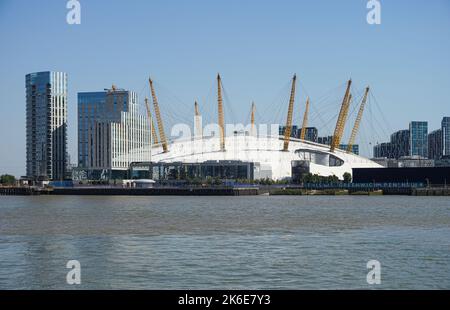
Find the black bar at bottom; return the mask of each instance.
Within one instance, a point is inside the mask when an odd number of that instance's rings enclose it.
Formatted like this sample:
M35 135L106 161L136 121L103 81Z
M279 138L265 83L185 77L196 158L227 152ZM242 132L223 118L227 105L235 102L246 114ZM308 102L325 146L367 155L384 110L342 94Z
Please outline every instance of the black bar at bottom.
M69 307L104 306L126 307L138 305L143 306L171 306L194 305L200 308L211 309L220 307L241 306L258 306L264 308L276 308L288 306L355 306L369 308L387 306L429 306L433 305L450 306L450 297L448 291L384 291L378 290L366 291L229 291L182 291L178 291L0 291L0 308L6 305L15 306L56 306L65 309Z

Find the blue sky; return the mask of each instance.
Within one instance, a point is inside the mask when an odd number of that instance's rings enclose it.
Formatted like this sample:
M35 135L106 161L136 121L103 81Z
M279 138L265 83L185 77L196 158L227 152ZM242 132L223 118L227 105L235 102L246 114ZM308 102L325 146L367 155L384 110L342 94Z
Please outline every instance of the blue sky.
M325 125L327 109L336 112L345 81L351 77L358 93L369 83L377 102L365 116L365 134L359 137L363 152L370 149L370 144L387 140L391 130L407 128L409 120L427 120L431 129L438 129L441 117L450 115L450 2L446 0L382 0L382 24L376 26L366 24L366 0L333 1L329 0L302 1L226 0L155 1L82 0L82 25L67 25L66 20L66 0L0 0L0 173L9 172L21 176L25 170L25 74L36 71L54 70L67 72L69 76L69 147L72 161L76 160L76 92L81 91L97 91L114 84L138 92L141 98L147 94L146 80L150 74L160 87L161 105L170 120L170 110L190 117L193 100L198 99L205 115L214 115L214 99L211 93L217 72L221 73L228 97L227 104L233 110L226 115L229 121L245 122L253 99L263 118L273 113L275 121L282 121L288 82L293 73L297 73L301 82L296 109L296 123L300 120L306 94L312 97L312 105L317 101L316 112L325 116L311 117L311 124L322 129L321 134L328 134L334 124ZM337 87L329 107L318 99Z

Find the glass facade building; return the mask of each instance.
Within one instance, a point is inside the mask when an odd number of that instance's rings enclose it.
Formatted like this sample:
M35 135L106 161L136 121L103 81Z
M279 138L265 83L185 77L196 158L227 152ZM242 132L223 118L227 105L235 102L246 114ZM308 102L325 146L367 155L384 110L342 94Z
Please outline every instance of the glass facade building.
M356 155L359 155L359 145L357 144L356 144L352 145L352 147L351 152ZM346 151L347 151L348 145L349 144L341 144L339 147L339 149Z
M374 147L374 157L377 158L400 159L403 157L413 157L426 158L434 160L439 160L450 155L450 117L443 117L441 124L441 128L428 134L428 122L424 121L414 121L409 123L409 130L401 130L392 134L389 143L383 143L379 144Z
M392 145L392 157L388 157L398 159L402 157L410 156L410 131L408 130L400 130L396 132L394 132L391 136L390 141Z
M130 167L130 178L150 178L159 181L185 181L194 179L203 180L210 178L228 179L233 180L241 179L254 180L255 174L260 175L257 172L260 168L259 164L251 162L246 162L230 160L222 160L218 161L207 161L199 163L177 162L165 163L167 162L157 162L159 163L147 162L133 163Z
M443 156L450 156L450 117L444 117L441 123L442 137Z
M374 157L377 158L394 158L393 155L395 153L394 148L394 146L389 142L385 143L381 143L374 146Z
M331 144L333 137L334 136L325 136L323 137L318 137L318 143L320 144L327 145L331 145Z
M442 133L442 129L439 129L432 132L428 135L428 158L431 159L440 159L443 155L443 146L442 144L443 140Z
M67 165L67 74L62 72L48 72L41 72L31 73L25 76L26 92L26 174L28 178L38 180L63 180L65 177L65 173Z
M428 122L424 121L414 121L410 123L409 128L410 136L409 141L410 139L410 156L417 156L425 158L428 156Z
M333 136L326 136L322 137L318 137L317 139L317 143L325 145L331 145L333 138ZM352 151L350 151L356 155L359 155L359 146L358 144L354 144L353 146L352 144ZM347 151L348 145L349 144L340 144L339 147L340 150Z
M318 129L315 127L306 127L305 130L305 140L318 143ZM301 130L300 128L299 133L300 135Z
M147 117L140 113L136 92L114 89L101 92L88 92L78 93L78 158L79 168L86 170L88 174L87 179L121 179L126 177L127 171L131 162L150 160L150 149L151 139L149 123Z
M291 135L289 135L293 138L298 138L299 136L299 131L298 126L294 125L291 130ZM286 128L286 126L279 126L279 134L280 136L284 136Z
M406 129L407 130L400 130L391 134L390 138L390 142L385 143L381 143L374 146L374 158L379 158L398 159L402 157L410 156L410 131Z

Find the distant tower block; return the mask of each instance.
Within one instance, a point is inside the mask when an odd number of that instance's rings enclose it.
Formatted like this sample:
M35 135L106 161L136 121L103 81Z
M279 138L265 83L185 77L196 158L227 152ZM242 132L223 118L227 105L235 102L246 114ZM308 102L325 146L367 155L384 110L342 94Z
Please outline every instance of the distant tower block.
M32 179L37 179L64 180L66 177L66 170L68 162L67 147L67 74L63 72L53 72L47 71L31 73L26 75L26 176Z

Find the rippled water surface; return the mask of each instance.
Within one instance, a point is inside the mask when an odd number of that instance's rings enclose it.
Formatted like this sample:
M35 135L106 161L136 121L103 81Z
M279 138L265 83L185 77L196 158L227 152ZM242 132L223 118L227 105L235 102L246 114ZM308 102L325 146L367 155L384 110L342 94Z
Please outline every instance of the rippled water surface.
M381 262L382 283L375 288L396 289L450 289L450 199L445 197L381 197L330 196L177 197L126 197L40 196L36 197L0 197L0 289L74 289L66 284L67 260L80 260L82 284L74 288L92 289L315 289L374 288L366 282L366 262L375 259Z

